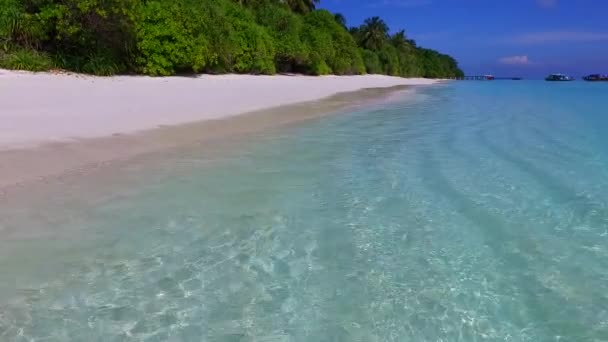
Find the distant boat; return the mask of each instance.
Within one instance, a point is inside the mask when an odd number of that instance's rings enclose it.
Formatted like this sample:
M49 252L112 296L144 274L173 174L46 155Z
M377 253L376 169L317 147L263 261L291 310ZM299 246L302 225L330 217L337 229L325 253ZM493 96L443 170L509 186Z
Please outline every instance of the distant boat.
M572 81L575 79L571 77L563 74L551 74L544 79L547 81Z
M584 78L585 81L608 81L608 75L593 74L585 77Z
M486 79L484 80L493 80L496 78L492 75L489 74L487 75L482 76Z

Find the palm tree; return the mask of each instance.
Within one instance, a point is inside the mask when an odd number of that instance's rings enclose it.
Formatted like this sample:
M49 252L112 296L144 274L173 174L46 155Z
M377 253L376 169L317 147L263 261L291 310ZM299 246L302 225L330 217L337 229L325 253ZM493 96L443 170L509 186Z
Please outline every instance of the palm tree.
M404 30L401 30L392 35L390 39L393 46L394 46L398 49L404 51L408 51L412 50L416 48L416 44L415 40L411 39L408 39L406 35Z
M282 2L284 2L295 12L304 14L309 12L315 9L317 4L321 1L319 0L282 0Z
M371 18L366 19L360 30L362 34L361 37L363 46L368 49L373 50L380 50L387 40L388 38L388 33L389 29L387 24L379 17L376 16Z
M334 17L337 23L341 25L342 27L346 28L346 19L344 15L340 13L336 13L335 12Z
M404 30L400 30L391 36L391 43L398 49L403 50L408 48L409 44L407 41L407 38Z

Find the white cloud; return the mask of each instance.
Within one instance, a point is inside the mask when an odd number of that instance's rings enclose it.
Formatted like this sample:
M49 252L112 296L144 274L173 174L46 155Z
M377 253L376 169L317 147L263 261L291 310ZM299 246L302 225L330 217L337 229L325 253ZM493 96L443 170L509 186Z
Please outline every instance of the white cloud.
M541 7L546 8L553 8L557 6L557 0L536 0L537 4Z
M511 37L507 39L508 42L516 44L533 44L554 43L577 42L589 42L608 41L608 32L597 32L575 31L549 31L545 32L527 33Z
M520 55L518 56L513 56L503 57L499 59L499 63L507 65L528 65L533 64L531 60L529 59L527 55Z

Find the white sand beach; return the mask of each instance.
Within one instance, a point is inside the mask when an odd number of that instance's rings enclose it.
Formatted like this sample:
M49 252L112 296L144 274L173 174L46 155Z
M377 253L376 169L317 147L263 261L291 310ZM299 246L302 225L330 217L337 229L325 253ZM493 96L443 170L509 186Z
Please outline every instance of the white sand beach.
M358 76L270 76L236 75L155 78L136 76L98 77L68 74L32 73L0 70L0 189L73 171L83 170L113 161L176 146L255 131L265 128L313 118L386 95L400 86L430 85L438 81L423 79L409 79L376 75Z
M193 77L166 77L158 78L134 76L100 77L42 73L29 73L0 70L0 149L27 147L44 142L97 137L136 132L163 126L227 117L242 113L306 101L317 100L337 93L354 91L366 88L390 87L400 85L427 85L436 81L424 79L409 79L377 75L357 76L328 76L318 77L302 76L204 75Z

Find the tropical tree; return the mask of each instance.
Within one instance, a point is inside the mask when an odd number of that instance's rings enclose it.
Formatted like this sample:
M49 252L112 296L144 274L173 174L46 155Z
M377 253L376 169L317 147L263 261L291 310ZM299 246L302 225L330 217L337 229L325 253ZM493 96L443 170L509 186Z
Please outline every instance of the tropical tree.
M320 1L321 0L280 0L285 3L295 12L304 14L314 10L316 6Z
M346 74L379 73L400 76L452 77L462 75L455 59L436 51L420 47L401 30L390 36L387 24L378 17L368 18L362 25L348 29L343 15L315 8L321 0L0 0L0 68L41 71L56 67L73 71L102 75L121 73L143 73L151 75L169 75L194 72L221 73L229 72L250 73L298 72L313 74Z
M407 37L404 30L400 30L390 37L390 43L397 51L398 55L399 71L399 75L408 77L409 76L417 76L421 75L421 69L418 62L416 48L414 44L413 46Z
M340 13L336 13L335 12L334 17L337 23L341 25L342 27L346 28L346 19L344 15Z
M302 40L302 36L303 16L299 15L295 13L285 6L267 5L257 9L257 19L258 23L265 27L274 39L275 45L275 62L278 71L285 72L306 72L310 53L307 45Z
M336 22L333 14L325 10L317 10L304 15L304 25L302 31L303 41L309 46L310 56L310 63L309 72L313 74L358 74L366 72L361 56L358 51L356 43L351 35L341 26Z
M407 50L411 48L412 47L409 43L404 30L400 30L391 36L390 39L391 42L394 47L400 50Z
M388 38L388 34L389 28L387 24L379 17L376 16L371 18L366 19L360 29L360 37L363 48L374 50L380 50L386 42Z

